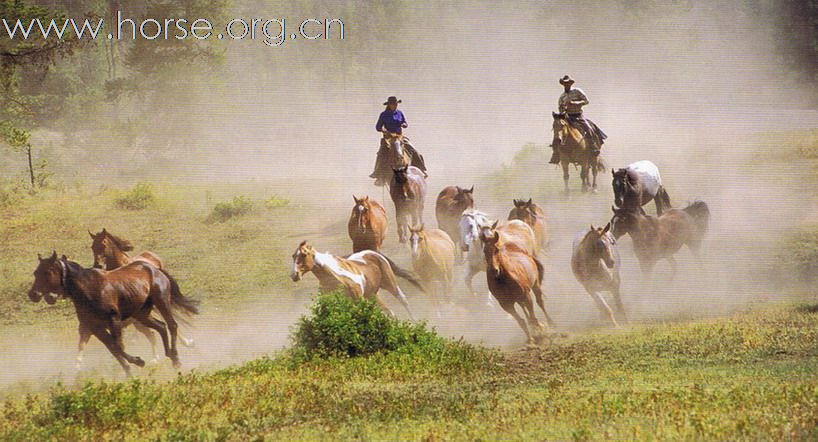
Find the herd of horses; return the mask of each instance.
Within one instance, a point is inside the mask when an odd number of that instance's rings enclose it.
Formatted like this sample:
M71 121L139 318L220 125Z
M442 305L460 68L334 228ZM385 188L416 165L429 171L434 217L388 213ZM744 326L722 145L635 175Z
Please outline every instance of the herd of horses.
M464 267L464 284L472 298L478 299L471 280L484 271L489 292L484 303L501 308L521 326L529 344L540 344L555 326L546 309L542 285L546 270L542 261L551 241L544 209L531 200L516 200L503 221L475 208L474 187L447 186L440 191L435 202L436 229L428 226L422 221L428 186L423 172L408 163L406 156L397 150L388 191L394 205L398 240L411 250L412 271L401 267L381 252L389 225L386 207L374 198L353 196L354 203L347 225L352 246L351 255L335 255L318 251L306 241L301 242L292 255L291 279L299 282L307 272L315 275L323 292L343 288L351 298L374 300L391 316L395 315L378 295L382 289L392 294L414 320L407 296L398 283L400 277L432 298L439 315L441 302L450 302L456 266ZM51 305L61 298L72 300L79 322L79 351L76 364L81 364L83 349L92 335L100 339L129 376L131 365L144 366L145 361L124 351L122 328L132 324L151 341L156 359L155 331L160 336L165 354L177 368L179 364L177 340L188 346L193 342L180 335L179 325L198 312L198 301L184 295L158 255L147 252L131 257L132 244L104 230L91 236L94 266L87 269L63 256L40 257L28 298L36 303L42 298ZM574 276L595 302L603 319L617 326L627 320L620 293L620 258L616 241L624 235L631 235L635 254L645 275L649 276L657 261L666 259L676 272L675 254L686 245L697 259L710 220L709 206L700 200L680 209L672 207L656 166L649 161L640 161L612 172L614 197L611 220L603 226L592 226L576 234L570 263ZM567 188L567 164L579 162L583 169L583 190L595 190L599 161L579 154L562 156ZM578 136L555 115L555 136L567 139ZM648 215L643 207L654 200L657 215ZM545 327L537 317L535 303L545 316ZM602 293L610 292L611 304ZM590 171L594 181L587 180Z

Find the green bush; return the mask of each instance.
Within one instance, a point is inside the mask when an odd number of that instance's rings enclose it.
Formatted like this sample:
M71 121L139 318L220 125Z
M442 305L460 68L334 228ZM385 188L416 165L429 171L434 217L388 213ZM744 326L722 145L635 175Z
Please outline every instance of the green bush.
M217 203L206 221L211 222L224 222L234 217L245 215L253 210L254 206L253 202L251 199L244 196L236 196L230 201Z
M779 278L790 279L794 278L800 282L811 283L818 281L818 230L811 230L796 233L791 235L783 244L773 267L773 274L777 275Z
M7 208L15 205L23 199L25 195L25 189L11 181L0 181L0 209Z
M274 195L268 199L264 202L264 206L268 209L272 209L289 205L289 200L278 196Z
M388 317L375 302L367 300L357 301L353 300L341 292L319 295L308 316L303 316L296 325L293 334L293 350L308 359L319 357L352 357L393 351L411 353L441 353L446 346L447 340L438 335L427 327L425 323L413 323Z
M138 183L129 191L123 193L116 198L115 201L116 206L122 209L129 210L142 210L147 208L153 204L156 199L154 195L152 186L148 183Z

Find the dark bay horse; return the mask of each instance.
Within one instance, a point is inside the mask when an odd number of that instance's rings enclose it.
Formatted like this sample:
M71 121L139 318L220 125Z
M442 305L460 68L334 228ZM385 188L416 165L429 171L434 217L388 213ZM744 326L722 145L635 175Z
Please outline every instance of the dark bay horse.
M539 206L530 199L528 201L513 199L514 207L509 213L508 220L513 220L515 219L523 221L531 227L535 235L536 240L540 250L544 250L547 246L549 239L548 230L544 212Z
M647 215L641 208L612 208L614 213L611 223L611 232L617 239L627 233L633 238L634 250L643 272L649 276L657 262L661 259L665 259L671 264L673 271L671 280L676 271L676 263L673 256L683 245L687 246L698 260L702 241L708 229L710 214L707 204L702 201L696 201L683 209L668 209L659 217Z
M541 287L545 269L538 259L515 243L501 240L501 236L491 229L481 232L480 238L483 243L483 251L486 263L487 282L491 293L502 309L514 318L525 333L529 344L534 344L543 337L544 328L537 318L534 309L535 300L545 315L548 325L553 327L553 322L545 310L544 297ZM527 318L528 325L515 309L517 303L521 306Z
M552 112L553 120L552 128L554 135L552 143L559 149L560 162L563 172L565 194L570 195L568 183L569 179L569 164L579 165L582 184L582 191L587 192L590 188L593 192L597 192L597 173L605 169L603 162L598 156L592 153L581 131L571 125L568 121L566 114ZM593 182L589 178L589 172L593 177Z
M474 207L474 203L473 194L474 186L468 189L457 186L446 186L439 194L436 201L435 212L439 230L446 232L460 250L460 242L459 227L460 217L466 209L470 209Z
M348 296L357 300L364 299L375 300L383 310L392 316L396 316L378 296L379 289L384 289L393 294L404 307L411 318L413 318L406 296L397 283L397 276L405 279L425 293L424 288L416 275L409 271L402 269L381 253L369 250L358 252L344 258L327 253L318 252L304 240L292 255L291 279L296 282L300 281L305 273L312 272L318 280L321 290L330 291L343 286Z
M615 205L619 208L635 208L643 206L652 200L655 202L657 215L661 215L667 209L671 208L670 198L662 184L661 176L658 167L650 161L642 160L631 164L624 168L612 171L613 178L612 183L615 199Z
M180 366L176 344L177 321L171 306L172 302L192 314L198 313L198 302L182 295L173 279L164 271L145 261L137 261L112 271L105 271L93 268L87 269L65 257L58 258L55 251L52 256L44 259L40 257L38 266L34 273L35 280L28 294L30 300L37 303L45 294L54 294L68 298L73 302L79 322L80 350L84 347L92 335L97 337L115 357L127 375L131 376L129 364L144 366L144 361L125 352L122 337L123 321L132 318L157 331L161 336L166 356L170 358L176 368ZM151 312L156 306L165 322L152 317Z
M382 245L385 238L388 224L386 212L385 208L377 201L367 196L359 198L353 195L354 205L348 223L348 233L353 245L353 254L365 250L369 250L380 251Z
M422 217L427 189L427 185L423 172L414 166L404 166L392 169L394 173L389 186L390 196L395 206L397 227L400 242L405 243L408 237L410 225L419 225L423 223Z
M592 224L589 230L582 231L574 240L571 262L572 271L577 280L586 290L592 298L603 316L608 316L615 327L619 326L614 313L600 292L606 291L612 294L616 311L625 321L625 314L620 295L620 260L613 235L609 232L611 224L609 223L603 228L595 228Z

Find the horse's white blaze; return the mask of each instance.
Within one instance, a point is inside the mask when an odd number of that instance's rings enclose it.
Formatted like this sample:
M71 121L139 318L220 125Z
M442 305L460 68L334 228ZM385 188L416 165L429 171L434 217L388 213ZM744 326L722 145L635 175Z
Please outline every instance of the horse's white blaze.
M343 268L335 257L329 253L325 253L315 252L315 262L320 266L338 276L348 279L360 287L362 294L365 290L365 279L363 275L355 273ZM374 252L368 251L364 251L351 255L347 260L354 261L365 263L365 262L362 258L365 254Z

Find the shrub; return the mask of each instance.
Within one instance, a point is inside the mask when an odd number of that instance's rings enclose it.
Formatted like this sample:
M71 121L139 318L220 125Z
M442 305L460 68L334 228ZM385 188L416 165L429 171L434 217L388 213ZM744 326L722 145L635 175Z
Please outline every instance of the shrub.
M138 183L129 191L123 193L116 198L115 201L116 206L122 209L129 210L142 210L147 208L155 202L155 198L152 186L148 183Z
M413 323L389 317L381 309L376 302L368 300L355 301L341 292L319 295L308 316L303 316L296 325L292 337L294 351L308 359L319 357L352 357L392 351L412 353L417 352L440 353L446 345L447 341L428 328L425 323Z
M812 283L818 279L818 231L814 230L797 232L790 236L783 244L773 267L774 274L781 278L795 277L799 282Z
M274 195L264 202L264 204L267 209L272 209L289 205L289 200L278 196Z
M211 222L224 222L234 217L245 215L253 210L254 205L251 199L243 196L236 196L230 201L217 203L206 221Z
M25 190L22 186L11 181L0 181L0 209L11 207L19 203L25 197Z

